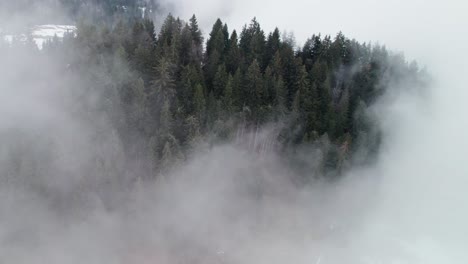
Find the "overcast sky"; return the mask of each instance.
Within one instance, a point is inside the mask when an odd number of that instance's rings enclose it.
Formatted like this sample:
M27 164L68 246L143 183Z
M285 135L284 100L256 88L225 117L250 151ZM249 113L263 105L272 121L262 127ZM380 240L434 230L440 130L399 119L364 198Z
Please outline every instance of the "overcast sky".
M468 1L460 0L388 0L384 1L370 0L295 0L281 1L245 0L227 1L205 0L175 0L179 2L177 10L182 17L188 17L194 12L198 15L201 25L208 31L216 17L221 17L231 28L239 29L255 15L265 30L270 31L276 26L283 30L294 31L298 44L314 33L335 34L340 30L347 36L361 41L385 44L391 50L404 52L407 58L416 59L420 65L426 66L432 77L429 100L423 100L417 95L399 95L396 100L383 107L381 119L388 137L375 173L383 176L382 204L368 223L369 240L381 249L385 239L399 236L413 253L420 256L421 263L467 263L468 255L465 250L468 231L468 214L465 209L468 202L466 191L468 184L468 169L466 165L468 154L468 90L466 78L468 74L468 15Z
M466 78L468 74L468 34L468 4L463 0L406 0L383 1L369 0L313 0L309 1L293 0L286 1L272 0L164 0L174 4L175 14L187 20L193 13L197 14L201 25L207 33L218 16L232 28L239 29L255 16L267 32L276 26L295 33L298 44L314 33L335 34L341 30L346 36L362 41L372 41L387 45L392 50L403 51L408 57L417 59L420 64L426 65L433 78L426 98L411 93L395 95L392 100L380 102L380 120L386 135L382 153L376 166L363 173L382 180L378 194L374 195L374 186L358 188L361 171L355 171L350 180L357 180L348 185L346 181L336 189L345 189L345 198L363 195L375 204L358 229L353 228L353 236L339 233L322 246L326 255L347 257L340 242L349 238L346 250L375 255L383 262L362 262L358 263L468 264L466 245L468 234L467 188L468 184L468 117L468 90ZM97 219L79 225L64 235L57 231L53 216L46 215L32 203L27 207L21 207L26 217L18 217L40 228L46 226L44 233L51 243L43 243L31 253L16 252L29 263L36 256L53 256L57 263L81 263L83 255L80 248L96 253L90 256L97 262L103 259L111 263L116 254L114 247L120 249L121 238L114 237L121 232L120 218L113 215L97 214ZM44 125L41 108L50 109L48 101L30 91L40 86L21 88L22 78L13 78L16 82L0 81L0 89L9 91L23 102L19 108L13 95L0 96L0 106L26 117ZM201 156L200 160L181 169L189 176L224 171L234 167L249 168L254 166L248 158L234 155L230 152L216 152ZM182 206L193 218L180 218L182 222L174 227L193 227L199 221L206 221L202 212L193 213L198 207ZM142 203L142 215L151 219L142 221L144 234L157 236L155 229L144 227L153 225L152 213L147 213L146 204ZM392 244L398 244L416 258L405 261L389 261L401 256L391 250ZM11 211L8 199L0 199L8 205L0 208L0 215L9 215L14 226L26 231ZM61 120L60 127L86 138L87 133L75 132L74 119ZM1 72L22 73L8 60L3 59L0 63ZM200 199L181 199L191 197L184 194L179 200L200 206L211 197L202 195ZM301 251L292 244L285 248L291 250L287 257L307 256L310 250ZM279 250L262 241L270 257L285 252L283 245ZM77 164L75 146L82 143L74 138L68 148L73 150L69 159ZM10 56L13 62L31 65L35 62L25 63L27 56ZM339 220L348 218L359 209L347 207ZM314 257L312 263L337 263ZM0 235L9 229L10 225L0 225ZM0 263L2 254L11 253L0 246ZM284 242L284 237L273 235L277 242ZM331 207L329 211L341 211L341 206ZM261 253L260 258L266 262L272 262ZM249 263L263 263L251 258ZM295 204L286 203L285 209ZM156 210L155 220L161 215ZM61 261L58 255L70 261ZM44 248L50 248L51 252L44 252ZM54 129L61 135L62 129ZM14 122L25 122L17 118ZM284 214L288 221L290 215ZM148 204L154 205L149 198Z
M383 43L395 50L404 51L409 57L418 59L424 63L429 59L426 54L418 50L421 44L427 47L437 46L445 42L451 34L463 34L456 29L466 29L468 25L465 15L468 8L467 2L462 0L389 0L385 1L375 0L270 0L238 0L234 1L218 0L166 0L176 5L176 13L185 18L189 17L192 13L196 13L202 26L208 31L217 17L221 17L231 28L239 29L256 16L263 28L269 31L278 26L281 31L286 30L294 32L299 44L314 33L335 34L340 31L350 38L355 38L361 41L370 41Z

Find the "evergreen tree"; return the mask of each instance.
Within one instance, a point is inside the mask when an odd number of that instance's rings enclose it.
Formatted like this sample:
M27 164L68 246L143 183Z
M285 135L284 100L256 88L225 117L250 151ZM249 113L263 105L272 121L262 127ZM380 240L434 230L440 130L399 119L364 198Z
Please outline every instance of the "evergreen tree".
M194 106L194 110L196 114L199 121L202 122L204 121L205 112L206 106L206 102L203 90L203 88L201 84L197 84L195 88L194 99L194 103L193 101Z
M184 110L186 114L191 114L193 111L193 102L194 90L193 85L191 79L191 70L189 66L186 66L182 68L181 72L180 83L179 82L177 93L179 101Z
M244 96L247 96L246 100L247 104L253 112L254 117L258 117L259 111L263 104L263 98L265 86L263 84L263 78L260 67L259 63L255 59L248 69L246 76L246 84Z
M178 52L180 49L179 44L180 46L180 36L182 29L182 23L179 18L175 18L170 13L163 24L158 37L157 44L157 55L160 57L164 57L174 63L178 61Z
M268 38L266 43L265 52L263 63L264 67L267 67L273 59L276 53L280 50L281 44L279 29L275 28L273 32L268 35Z
M242 109L245 105L244 96L243 81L243 74L242 74L240 69L237 69L233 77L232 86L233 102L233 106L235 111L241 111Z
M222 95L223 91L225 88L227 81L228 75L224 64L220 64L217 71L213 81L213 91L215 98L220 98Z
M208 128L212 128L218 119L219 110L218 103L214 95L214 93L215 92L211 91L208 96L207 102L206 113L207 124Z
M198 25L198 21L195 15L193 15L190 20L189 28L192 36L193 42L194 40L194 45L198 47L201 47L203 43L203 38L201 30L200 30Z
M226 67L229 74L235 74L235 73L240 65L241 61L241 56L239 48L237 33L234 29L231 35L229 42L229 45L227 50Z
M101 110L110 120L124 143L126 152L130 155L138 155L131 146L133 138L141 138L139 142L152 156L154 164L153 173L165 173L179 162L200 142L231 139L239 128L246 131L260 129L263 122L274 121L283 127L277 139L281 144L277 151L294 151L302 143L318 145L325 156L322 165L330 170L341 171L354 157L354 153L360 151L360 156L368 158L376 153L382 134L366 113L367 109L389 88L407 81L417 87L423 86L421 73L415 65L408 64L402 56L391 55L384 47L365 44L347 38L340 32L333 39L329 36L314 35L298 50L291 37L281 37L277 28L266 37L256 18L243 28L239 37L235 31L229 36L228 26L218 19L213 26L204 50L203 36L199 28L197 19L194 15L187 23L170 15L166 18L157 37L152 21L135 16L134 9L127 15L119 16L113 23L96 26L80 23L76 34L70 34L64 41L55 40L45 45L43 52L48 56L59 56L68 66L63 68L81 75L87 91L75 90L85 93L98 94ZM7 54L12 45L0 45L1 54ZM368 152L359 150L358 146L364 146ZM32 48L30 43L21 48Z
M179 62L180 65L185 66L193 62L194 58L193 51L193 45L194 43L192 38L192 34L188 25L185 25L182 30L181 33L180 39L179 54L178 56L180 61Z
M286 98L287 94L284 82L281 76L275 80L275 101L276 117L283 117L286 115L287 111L286 102Z
M232 75L229 75L227 82L224 89L222 103L222 108L225 113L225 114L228 118L233 112L233 87L234 79Z
M206 82L207 80L208 91L213 91L213 81L215 77L218 67L223 61L223 57L226 47L225 34L223 31L223 24L219 18L214 25L212 30L210 34L210 37L207 42L206 55L205 74Z
M258 22L255 17L250 23L249 27L244 27L241 33L240 40L240 47L246 64L249 65L255 60L262 62L265 50L265 35L263 30L262 30Z

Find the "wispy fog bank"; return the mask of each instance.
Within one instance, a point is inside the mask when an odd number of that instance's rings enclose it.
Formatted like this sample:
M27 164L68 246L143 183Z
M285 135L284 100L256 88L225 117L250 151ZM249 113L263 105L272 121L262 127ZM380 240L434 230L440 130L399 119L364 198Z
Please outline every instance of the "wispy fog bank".
M232 144L203 148L186 163L154 181L142 180L144 172L126 167L127 161L118 137L106 117L83 111L83 104L92 105L97 101L94 94L87 94L81 79L43 55L34 55L19 51L1 55L0 76L0 263L183 263L331 263L468 263L466 248L468 229L467 193L468 169L465 163L468 156L467 88L464 80L468 72L468 56L465 51L467 19L460 14L466 5L462 2L413 1L409 3L398 1L379 3L371 1L289 2L236 1L227 6L220 2L176 1L174 5L186 18L189 11L205 18L209 8L214 16L227 17L226 22L247 21L254 15L269 28L275 25L285 29L294 29L300 42L311 33L319 31L330 33L340 30L364 40L372 39L404 51L412 58L419 58L431 76L429 91L419 92L409 89L394 89L371 108L384 132L382 148L375 165L353 169L339 181L331 182L318 181L306 186L300 186L292 180L297 172L287 168L275 154L257 155ZM340 6L333 21L320 19L333 6ZM212 20L200 22L206 27ZM303 155L315 155L312 150Z

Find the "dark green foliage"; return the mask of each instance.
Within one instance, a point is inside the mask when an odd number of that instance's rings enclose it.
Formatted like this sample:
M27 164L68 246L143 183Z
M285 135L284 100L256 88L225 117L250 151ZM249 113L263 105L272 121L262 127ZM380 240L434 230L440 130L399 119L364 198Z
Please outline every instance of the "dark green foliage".
M226 118L229 118L233 112L233 90L234 80L231 74L229 76L224 89L222 99L222 111Z
M264 58L263 58L265 51L265 35L264 33L255 17L251 22L251 23L248 27L244 27L241 33L240 40L240 45L241 51L247 65L251 64L255 60L262 62Z
M329 36L313 35L298 51L289 40L282 40L277 28L266 37L257 20L253 19L249 25L244 27L239 37L235 30L230 34L227 26L218 19L213 26L203 51L203 38L195 15L187 23L169 14L156 37L153 22L145 19L121 20L111 26L96 27L85 24L79 24L76 38L71 37L59 45L50 45L46 52L51 52L55 49L76 54L78 59L68 62L73 70L84 76L89 84L102 92L109 103L103 106L112 118L124 142L131 142L132 136L141 138L154 160L154 171L162 173L184 159L194 146L210 136L216 135L215 140L230 140L240 126L244 129L255 131L272 122L282 124L282 130L277 139L282 144L278 151L292 151L303 144L315 144L324 150L323 169L338 172L352 157L353 153L359 153L363 162L374 156L380 141L380 132L372 119L366 114L367 110L390 85L410 81L417 86L422 85L417 67L408 65L402 57L391 55L383 47L366 45L347 39L341 32L333 39ZM114 110L120 106L123 114Z
M241 56L240 52L239 47L237 32L234 30L231 35L229 42L229 43L226 54L227 54L226 60L225 64L226 62L227 69L230 74L234 74L237 70L240 65L241 61Z
M213 80L212 88L213 86L213 92L216 98L220 98L222 95L224 90L227 83L228 73L227 75L225 64L223 63L219 65Z

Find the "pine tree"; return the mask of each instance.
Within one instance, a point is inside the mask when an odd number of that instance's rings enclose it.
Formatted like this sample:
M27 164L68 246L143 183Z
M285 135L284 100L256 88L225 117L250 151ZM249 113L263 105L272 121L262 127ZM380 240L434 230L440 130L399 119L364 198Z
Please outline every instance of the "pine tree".
M255 59L248 69L246 76L246 89L245 93L247 105L252 109L254 117L258 117L258 113L260 109L263 105L263 99L265 85L264 87L263 82L263 78L259 64Z
M265 105L272 105L274 104L274 100L276 96L275 93L276 93L275 86L275 79L276 79L270 66L268 66L265 71L264 76L264 83L265 87L264 90L265 92L264 97L264 101Z
M160 137L164 138L172 134L173 117L172 114L170 107L170 103L168 99L166 98L163 102L161 109L159 120L158 132L160 136Z
M223 94L222 104L222 108L225 113L226 116L228 117L232 114L233 110L233 85L234 79L232 75L229 75Z
M191 76L191 71L189 66L186 66L182 68L180 75L180 82L178 86L178 90L177 93L179 101L181 104L186 114L190 114L194 111L193 108L193 101L194 89L192 85Z
M240 40L240 47L246 64L249 65L255 60L262 62L264 54L266 41L265 40L265 36L264 32L261 28L259 23L257 21L255 17L250 23L249 27L244 27L241 33Z
M223 62L223 58L226 48L226 44L225 37L223 31L223 24L219 18L214 25L212 30L210 34L210 37L207 42L206 54L205 73L206 82L207 82L208 91L212 92L213 88L213 81L215 77L219 65Z
M221 97L226 85L228 76L224 63L218 66L218 69L214 78L213 83L213 91L215 98L219 98Z
M190 116L185 120L185 124L186 132L187 136L186 145L189 149L189 151L198 145L202 140L202 136L201 132L200 123L198 119L194 116Z
M279 29L275 28L273 32L268 35L268 38L266 44L263 62L264 67L266 68L270 63L273 59L276 53L280 50L281 44Z
M203 43L203 37L198 25L198 21L195 15L193 15L190 20L190 22L189 26L193 41L194 41L194 44L198 46L199 45L201 46Z
M280 75L275 81L275 102L276 116L279 117L283 117L285 116L287 111L286 102L287 93L283 79Z
M133 126L142 130L144 129L144 124L143 122L146 117L146 96L145 91L144 82L142 78L138 78L131 86L131 102L130 104L131 110L129 110L129 119L130 126Z
M376 151L380 143L381 134L365 113L380 95L393 83L409 82L418 88L423 80L417 67L409 65L402 56L391 56L384 47L363 44L347 39L341 32L332 40L330 36L314 35L298 50L290 37L281 36L277 28L266 37L256 18L244 27L240 35L235 31L229 36L228 26L218 19L213 26L204 51L202 34L195 15L186 23L170 15L165 19L157 38L152 21L141 18L141 12L136 16L138 10L134 5L128 13L98 27L79 23L77 35L71 34L62 42L56 39L45 46L44 53L48 56L60 55L70 65L67 71L80 73L90 92L99 94L104 114L109 116L130 155L134 155L131 149L132 139L142 138L140 144L153 155L155 172L168 170L192 148L209 134L216 140L229 138L236 130L238 125L251 129L273 119L285 127L279 141L287 148L306 142L319 144L326 156L323 162L331 169L344 168L358 144L365 146L370 151L360 156L369 156ZM0 45L0 51L4 54L9 52L10 45Z
M197 19L195 15L194 14L190 20L189 27L192 38L191 62L196 65L200 65L202 61L203 51L203 36L201 31L199 28Z
M212 30L209 35L209 38L207 42L206 48L206 52L208 57L214 52L217 51L221 53L222 53L225 47L225 43L223 29L223 24L221 20L217 18L217 20L214 25L213 24Z
M234 30L231 35L229 42L228 51L227 49L226 67L229 74L235 74L235 73L240 65L241 61L241 58L238 41L237 32Z
M218 103L214 95L214 93L212 90L209 94L207 101L206 115L207 123L208 128L212 128L215 123L218 119L219 110L218 105Z
M179 64L183 66L185 66L191 63L193 63L194 58L193 55L193 45L194 43L192 38L192 34L188 25L185 25L181 32L179 50L178 54L179 60Z
M194 103L194 110L196 114L199 121L203 123L205 119L204 116L205 116L206 102L204 94L202 85L201 84L197 84L195 87L194 100L193 105Z
M241 111L245 103L243 95L244 92L243 87L243 76L240 69L238 68L234 74L232 83L233 105L234 111Z
M284 45L281 50L280 58L281 62L281 68L283 75L283 77L287 91L286 103L288 108L292 108L292 103L298 89L297 85L297 81L299 68L299 64L294 55L294 50L288 45Z
M175 83L173 75L174 66L167 58L163 58L159 60L158 66L155 69L155 78L152 83L156 93L160 93L160 96L171 98L175 95Z
M171 14L169 14L163 24L158 37L157 42L157 55L160 57L164 57L174 63L178 61L178 53L180 50L180 42L182 27L182 23L178 17L177 19Z

